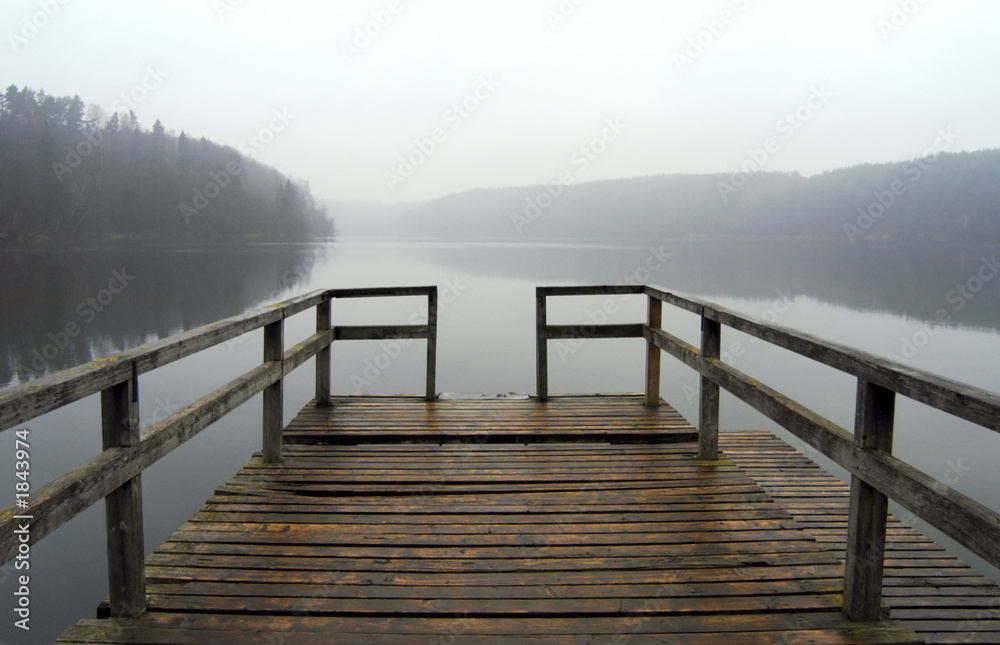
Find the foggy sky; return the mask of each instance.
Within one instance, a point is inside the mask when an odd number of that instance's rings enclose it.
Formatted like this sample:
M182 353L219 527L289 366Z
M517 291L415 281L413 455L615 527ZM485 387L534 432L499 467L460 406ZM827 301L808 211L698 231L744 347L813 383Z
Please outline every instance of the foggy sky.
M143 128L160 119L168 129L230 145L311 185L317 197L334 200L417 201L474 188L595 180L672 173L730 172L736 168L814 173L859 163L911 159L932 150L973 150L1000 146L998 62L1000 58L1000 3L983 0L842 0L836 3L795 0L726 0L707 2L660 0L386 0L325 2L301 0L5 0L0 7L0 84L43 88L53 95L79 95L107 111L134 109Z

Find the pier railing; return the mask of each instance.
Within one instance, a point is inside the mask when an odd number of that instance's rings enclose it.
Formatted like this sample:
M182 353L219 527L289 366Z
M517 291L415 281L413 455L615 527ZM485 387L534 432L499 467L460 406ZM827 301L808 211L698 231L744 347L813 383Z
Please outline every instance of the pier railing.
M106 500L110 609L112 616L140 616L145 610L145 587L141 474L157 461L259 393L263 393L262 458L270 464L282 461L283 378L315 355L315 387L317 406L329 405L331 381L331 343L342 340L427 339L426 399L435 399L438 288L432 287L351 289L318 291L218 322L17 386L0 391L0 430L6 430L94 394L101 394L102 453L31 494L27 510L9 506L0 513L0 562L8 562L17 555L20 543L16 529L27 520L30 525L30 545L39 541L100 500ZM139 376L263 327L263 363L148 428L139 430ZM333 299L415 296L427 297L427 324L383 326L332 326ZM316 310L316 332L290 349L284 350L284 320L312 308Z
M895 398L897 394L1000 433L1000 396L807 334L763 322L703 300L687 297L649 286L596 286L592 287L541 287L536 290L537 330L537 396L544 401L548 396L547 342L552 339L624 338L637 337L647 340L645 404L656 407L660 401L660 355L662 349L701 374L699 430L699 458L708 461L718 460L719 392L721 387L755 408L851 473L851 492L845 568L844 613L854 621L872 621L880 617L888 502L891 498L991 564L1000 568L1000 515L990 509L892 455ZM724 363L720 358L722 327L736 330L857 377L856 414L853 434L779 392ZM612 295L641 294L648 298L648 319L644 325L548 325L547 320L548 297ZM693 346L662 329L662 304L666 303L701 317L701 347Z

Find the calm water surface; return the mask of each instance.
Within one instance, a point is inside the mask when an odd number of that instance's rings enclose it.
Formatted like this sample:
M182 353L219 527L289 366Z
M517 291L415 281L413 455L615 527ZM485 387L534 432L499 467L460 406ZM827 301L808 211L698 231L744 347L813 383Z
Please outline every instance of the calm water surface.
M860 247L820 243L628 241L554 244L359 239L318 245L267 245L173 250L0 251L0 383L8 384L80 363L316 288L433 285L440 288L438 390L469 393L534 392L534 289L537 285L648 282L711 300L760 317L995 391L1000 387L1000 280L974 280L1000 250L971 247ZM32 632L13 629L13 612L0 622L0 640L13 643L47 643L80 618L90 617L107 592L102 506L97 505L33 548L31 562ZM154 466L143 477L147 550L151 551L198 508L217 486L234 474L260 446L260 401L258 397ZM993 434L902 399L897 410L896 454L984 503L1000 510L1000 486L993 474L1000 447ZM728 330L723 337L724 360L850 429L853 423L855 379ZM260 361L262 337L256 332L140 378L141 420L146 426L234 378ZM643 341L550 342L550 386L552 393L637 392L643 388ZM419 340L403 348L391 342L338 343L334 348L333 390L346 393L422 393L424 346ZM100 452L99 401L93 397L31 422L32 486L36 489ZM641 322L646 314L643 298L618 296L550 301L551 323ZM421 298L335 303L335 320L342 324L406 323L421 315ZM697 422L697 376L665 354L662 393L689 421ZM773 423L724 393L722 428L775 428ZM286 421L311 398L311 362L286 381ZM666 308L664 326L689 342L698 343L698 319ZM0 485L14 494L13 432L0 435ZM308 312L290 320L285 335L290 346L310 333L314 317ZM3 606L11 607L15 588L10 565L0 572Z

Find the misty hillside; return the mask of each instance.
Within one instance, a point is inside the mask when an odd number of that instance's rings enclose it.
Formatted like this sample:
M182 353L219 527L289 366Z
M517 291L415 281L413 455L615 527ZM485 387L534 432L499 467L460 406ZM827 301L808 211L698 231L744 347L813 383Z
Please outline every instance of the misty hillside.
M332 234L332 223L326 216L325 207L316 203L307 184L297 182L231 148L167 131L158 120L147 130L139 124L133 112L107 115L97 106L86 108L80 96L57 97L12 85L0 97L0 238L5 242L108 240L180 241L246 239L298 239Z
M369 204L362 213L356 205L339 204L334 210L349 216L357 234L411 234L529 239L578 238L694 237L705 236L838 239L854 243L873 240L975 242L1000 243L1000 149L977 152L946 154L899 163L858 165L807 178L793 173L762 172L734 178L729 175L672 175L596 182L583 184L477 190L452 195L422 204L387 206L380 212Z

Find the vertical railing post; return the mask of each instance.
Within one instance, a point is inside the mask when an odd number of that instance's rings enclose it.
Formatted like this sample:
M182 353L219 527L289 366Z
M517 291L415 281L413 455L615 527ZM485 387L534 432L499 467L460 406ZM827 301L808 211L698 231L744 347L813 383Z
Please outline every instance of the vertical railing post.
M660 387L661 349L650 340L647 344L645 406L650 407L658 407L660 403ZM650 295L648 301L648 328L658 330L662 328L662 301Z
M436 362L438 303L438 295L437 288L434 286L428 294L428 317L429 335L427 341L427 347L425 397L427 401L434 401L436 398Z
M146 598L144 560L144 538L141 475L136 476L105 497L110 609L110 617L140 617L146 611ZM138 372L136 364L133 360L131 377L101 392L101 405L103 449L126 448L137 444L140 440L140 428L138 404Z
M283 394L283 376L263 390L263 462L270 464L280 464L282 459ZM284 319L282 318L276 322L266 325L264 331L264 362L281 361L284 353Z
M886 497L857 476L852 476L845 564L843 611L850 620L862 622L878 621L883 618L881 607L888 501ZM864 450L892 451L895 399L895 392L860 378L858 382L854 444Z
M316 354L315 369L315 398L317 407L329 407L331 392L331 346L327 345ZM327 331L332 328L332 299L326 299L316 307L316 324L317 332Z
M536 388L538 399L546 402L548 394L547 342L543 335L544 329L547 325L547 308L546 297L541 288L536 288Z
M703 375L700 381L699 447L699 460L714 461L718 460L719 432L719 405L720 389L718 384ZM705 359L718 359L721 355L721 324L706 317L703 312L702 319L701 356Z

